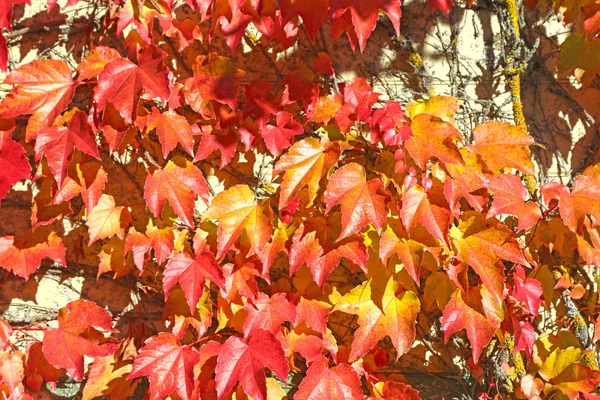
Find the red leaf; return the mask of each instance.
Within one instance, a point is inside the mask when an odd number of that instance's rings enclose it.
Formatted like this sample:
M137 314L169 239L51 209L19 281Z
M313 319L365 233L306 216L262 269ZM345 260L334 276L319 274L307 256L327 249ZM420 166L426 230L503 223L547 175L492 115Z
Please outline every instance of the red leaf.
M11 26L13 14L13 10L12 9L14 4L30 4L30 0L0 0L0 29L4 28L12 31Z
M94 91L94 97L98 111L103 111L110 102L127 122L131 122L134 118L134 111L140 98L150 100L158 96L165 103L169 97L169 81L168 74L163 62L166 53L156 47L150 46L140 53L139 60L139 66L125 58L117 58L108 63L98 77L98 83Z
M31 140L36 137L40 130L51 125L59 114L63 112L72 99L74 93L71 68L64 62L56 60L37 60L20 67L7 76L3 83L14 85L11 91L4 98L0 104L0 118L12 118L27 114L33 114L28 122L26 140Z
M31 167L28 160L25 155L25 150L18 142L11 140L3 140L0 149L0 203L12 186L20 180L29 178L31 173Z
M285 172L280 190L279 205L280 210L289 205L295 195L299 193L305 186L308 186L308 202L307 207L312 206L313 202L317 195L319 188L319 183L321 179L337 161L340 155L340 148L339 144L335 143L325 146L315 138L306 138L296 143L290 148L286 154L282 155L274 167L273 174L274 177L282 172Z
M519 220L518 227L518 231L527 230L533 227L542 216L541 210L537 204L532 202L526 202L526 198L528 193L519 176L511 174L504 174L493 177L485 186L494 193L494 200L488 213L488 217L492 217L501 214L508 214L517 216Z
M296 307L287 300L285 294L281 293L276 293L270 299L265 293L260 293L258 297L251 303L249 302L245 304L244 308L248 313L243 326L244 338L246 339L259 330L264 330L276 334L280 332L282 324L286 321L293 322L296 318Z
M383 383L381 392L382 398L386 400L421 400L421 398L418 391L407 384L399 382L391 381L387 381Z
M39 161L44 154L47 158L49 167L53 174L59 187L61 187L66 176L74 148L78 149L84 153L96 158L100 160L100 155L96 143L96 136L91 127L87 121L87 114L77 109L67 127L61 127L53 126L41 132L36 140L35 147L36 160Z
M162 147L162 156L166 159L170 152L180 143L189 155L194 155L193 145L194 145L193 133L190 125L184 116L178 114L172 110L168 110L162 113L157 109L153 107L153 112L148 118L147 127L148 131L155 129Z
M494 335L497 326L490 321L486 317L467 305L463 300L461 291L457 290L452 296L444 309L442 320L442 328L444 332L445 343L447 343L450 335L465 328L471 345L474 362L477 363L481 354L483 347L487 346Z
M246 343L236 336L229 337L222 346L215 369L216 377L218 398L221 399L231 391L236 383L240 382L246 394L257 400L267 400L266 383L266 377L264 371L264 367L268 368L283 381L287 382L289 366L280 342L276 338L272 333L262 330L257 330Z
M53 232L46 234L39 229L34 233L27 233L24 243L12 236L8 236L0 237L0 266L27 280L40 266L43 259L49 258L62 265L66 265L66 248L59 237Z
M238 81L244 74L231 59L211 53L207 56L198 56L193 65L194 77L187 80L185 86L187 92L186 97L191 107L196 111L201 112L208 104L212 100L227 105L233 110L237 110L238 85ZM190 98L199 98L200 102L199 104L190 103Z
M309 300L302 296L296 308L297 312L296 320L294 322L295 327L302 322L306 323L307 326L324 335L326 334L327 326L327 322L330 312L331 306L327 303L316 300Z
M454 0L428 0L429 4L430 5L432 10L435 11L437 7L438 8L448 16L452 8L455 5Z
M161 333L146 340L138 355L134 360L133 368L127 379L132 379L147 376L150 382L149 392L152 400L164 399L176 391L179 396L185 400L190 399L194 385L194 366L201 359L198 350L190 346L182 346L177 338L170 333Z
M94 357L111 355L119 345L104 337L102 332L93 327L97 327L110 332L114 332L111 315L103 308L91 301L83 300L75 300L59 310L58 329L49 329L45 331L43 342L43 352L50 363L57 368L65 368L68 374L78 381L83 380L84 356Z
M193 217L196 195L200 196L206 205L209 201L209 190L207 184L201 171L190 162L180 157L173 157L162 170L156 170L153 175L149 174L146 179L144 190L144 197L151 212L157 217L159 217L167 200L179 218L188 226L194 226Z
M361 383L355 371L348 364L339 364L332 368L328 368L328 362L327 358L320 356L311 364L307 371L306 376L299 385L298 390L294 396L294 400L352 400L363 399L364 397L361 387Z
M342 231L339 237L338 241L360 231L365 226L371 222L379 232L387 216L388 212L385 195L378 193L378 189L382 186L382 181L376 178L367 182L365 168L356 163L350 163L340 168L332 175L325 191L324 198L326 205L326 213L330 212L335 205L340 204L342 213Z
M211 219L220 221L217 236L217 245L218 251L217 256L219 258L227 252L245 230L252 247L252 252L257 254L267 242L271 236L272 232L272 227L269 219L262 206L256 203L252 190L246 185L237 185L218 194L211 203L208 209L202 216L203 221Z
M400 6L401 4L400 0L331 0L331 16L334 21L342 16L346 10L350 10L352 15L352 21L358 40L361 51L365 48L367 39L375 28L379 15L380 9L388 15L396 32L399 37L400 20L401 14Z
M447 238L451 214L447 209L431 203L429 199L428 195L422 187L415 185L403 194L402 199L402 206L400 214L403 224L407 230L411 231L418 226L423 226L428 230L431 235L445 244L447 244Z
M297 16L301 16L303 24L310 38L314 41L316 33L327 19L327 11L329 7L329 0L298 1L290 0L284 0L281 4L282 17L288 22Z
M266 146L273 155L278 156L286 149L292 145L294 141L294 137L303 133L304 131L302 127L293 117L293 115L284 111L277 113L276 122L277 125L268 124L263 127L261 133Z
M189 306L191 314L193 315L199 300L202 295L207 278L223 289L225 286L225 280L214 256L209 250L204 250L193 259L188 255L184 253L178 253L169 260L165 268L163 275L163 286L165 301L175 283L179 283L184 293Z

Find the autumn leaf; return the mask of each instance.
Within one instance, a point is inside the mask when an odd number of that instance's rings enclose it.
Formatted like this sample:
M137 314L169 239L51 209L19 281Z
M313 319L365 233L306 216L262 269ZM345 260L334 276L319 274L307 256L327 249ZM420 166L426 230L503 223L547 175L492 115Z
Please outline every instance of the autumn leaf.
M526 198L528 194L527 190L517 175L507 174L503 174L493 177L485 186L494 193L494 200L488 212L488 217L493 217L502 214L508 214L517 216L519 220L518 231L531 229L542 216L541 210L538 205L532 202L527 202Z
M432 203L429 199L428 195L422 187L415 185L403 194L402 199L402 207L400 213L403 224L409 231L418 226L424 226L432 236L446 244L451 215L447 209Z
M217 245L218 250L217 255L217 259L226 253L243 232L245 232L252 246L252 251L257 254L269 239L272 232L272 227L269 219L261 205L256 202L252 190L246 185L237 185L218 194L211 203L208 209L202 216L202 222L211 219L219 222Z
M350 163L337 170L331 177L324 194L324 200L326 204L326 213L329 213L334 206L340 204L342 213L342 229L338 241L358 232L369 223L373 224L377 230L381 230L383 224L387 217L386 195L378 193L378 189L382 186L382 181L376 178L367 182L365 168L356 163Z
M36 138L39 132L52 124L57 116L65 110L73 97L74 92L73 88L72 71L65 62L56 60L35 60L18 68L6 77L4 84L14 85L11 91L5 96L0 104L0 118L12 118L27 114L31 114L27 127L26 141L29 141Z
M329 0L318 0L311 2L307 2L295 0L283 0L281 3L281 9L282 15L285 20L292 20L293 17L300 16L304 27L312 40L314 41L316 34L327 19L328 17L326 10L329 8Z
M88 53L81 61L77 67L78 76L78 80L83 80L97 77L103 70L106 65L113 60L119 57L119 54L117 50L106 46L97 46Z
M209 204L209 191L208 186L201 171L189 161L179 157L173 157L163 169L159 169L155 171L147 176L144 188L144 197L149 209L156 217L160 217L166 201L168 200L171 207L182 221L189 226L194 226L193 219L196 195L203 200L205 204Z
M464 302L461 291L457 290L452 296L443 311L442 324L442 328L444 332L444 337L446 344L451 334L456 332L465 329L472 348L473 361L477 363L484 347L488 345L494 335L497 327L488 318L472 308Z
M529 265L522 251L511 230L494 218L485 220L483 215L473 211L463 213L458 227L451 227L450 235L456 246L461 259L472 268L479 275L486 286L498 301L502 302L504 286L504 266L499 260L504 260L523 265Z
M82 400L91 400L98 397L106 396L117 397L117 396L125 398L133 395L137 385L125 379L132 370L132 366L131 362L117 360L113 354L105 357L97 357L90 366L86 383L83 389Z
M220 287L224 289L225 281L222 272L219 268L214 255L210 250L204 249L194 259L185 253L178 253L169 259L163 273L163 288L165 299L166 300L171 290L176 283L179 283L185 294L192 315L193 315L199 300L202 295L207 280L212 281Z
M183 399L190 399L194 385L194 365L198 362L200 357L198 351L194 347L187 345L181 345L178 339L170 333L161 332L157 335L147 339L134 361L131 373L127 377L131 379L147 376L150 382L149 391L153 400L163 399L175 392Z
M71 160L73 151L76 148L82 152L100 160L100 154L97 147L96 140L96 136L88 122L86 113L75 108L71 119L66 127L62 126L53 126L40 132L35 143L35 152L38 162L44 154L50 168L54 175L58 186L61 187L66 176Z
M600 220L600 166L596 165L588 168L579 176L574 181L572 189L570 193L567 187L557 182L550 182L541 188L542 194L547 205L550 205L552 200L557 199L561 218L567 227L573 231L578 231L582 218L586 215L592 215L595 219Z
M420 303L416 294L410 291L405 291L399 295L396 294L398 285L393 276L387 281L381 302L381 310L373 300L372 280L367 281L351 290L334 306L334 311L340 311L358 316L359 329L355 332L349 357L349 361L355 361L370 352L380 340L389 335L396 350L398 358L409 351L415 339L415 321L420 309Z
M392 381L387 381L383 382L379 382L375 385L376 393L376 397L387 400L421 400L421 398L418 391L409 385L405 383Z
M559 72L564 72L575 69L576 75L585 86L589 86L597 74L600 70L600 39L596 37L589 39L582 34L573 32L562 42L558 66Z
M286 299L285 293L277 293L270 297L263 293L260 293L257 299L245 304L244 308L248 313L243 325L244 338L246 339L259 330L264 330L276 334L280 331L282 324L287 321L292 322L296 320L296 307Z
M66 369L68 374L78 381L83 380L84 356L93 357L101 357L111 355L119 345L114 341L106 338L101 331L94 327L110 332L114 332L111 315L103 308L91 301L81 299L71 302L59 310L58 323L58 328L48 329L44 333L43 346L42 350L45 356L54 367Z
M423 113L419 113L412 119L411 128L414 137L407 140L405 144L406 149L419 167L425 169L426 163L431 157L435 157L448 164L463 164L463 159L455 141L462 141L462 134L454 126L431 114Z
M166 102L169 96L169 78L163 60L166 54L157 47L150 46L140 53L138 65L125 58L115 58L106 65L98 77L98 83L94 91L94 97L98 110L103 111L110 102L127 122L131 122L134 118L134 112L140 98L150 100L156 97Z
M320 355L308 368L306 376L299 385L298 390L294 396L294 400L331 400L335 399L354 400L364 398L361 387L361 383L355 371L348 364L338 364L332 368L328 368L328 359Z
M286 383L289 369L288 363L280 343L272 333L259 329L246 342L235 336L231 336L226 340L221 349L216 366L217 395L219 399L230 393L236 383L240 382L246 394L257 400L266 400L267 391L266 386L266 377L264 371L265 366Z
M198 112L202 112L211 100L227 105L233 110L237 109L238 81L245 74L229 58L220 56L214 53L210 53L208 57L203 55L197 57L193 66L194 77L187 80L185 84L187 94L188 102L193 109Z
M163 158L167 159L167 156L174 150L179 142L187 153L194 156L194 142L192 129L185 117L172 110L168 110L162 113L158 109L154 108L148 119L147 127L148 131L155 130L162 147L162 152Z
M401 11L400 8L400 0L395 0L384 2L371 0L358 2L350 0L331 0L330 4L331 8L330 13L334 21L339 18L348 10L351 12L352 22L358 41L361 51L364 51L366 44L368 38L375 27L379 16L379 11L382 10L389 18L396 32L397 37L399 35Z
M295 143L278 161L273 170L273 177L284 172L280 191L279 204L279 208L282 209L288 205L295 194L308 185L308 201L307 208L312 205L318 193L320 180L337 161L340 155L340 145L334 142L328 145L323 144L314 138L307 138Z
M0 378L2 378L2 383L6 385L10 394L15 394L17 386L21 385L24 378L23 353L17 351L13 352L0 352Z
M29 179L31 172L31 167L28 160L25 156L25 150L19 143L13 140L5 140L7 141L2 141L0 149L0 202L2 201L12 186L22 179Z
M90 239L88 245L91 246L95 241L111 237L116 235L121 239L123 239L126 228L131 221L131 215L124 206L116 206L113 197L104 193L100 198L97 205L93 208L87 218L87 223L89 230Z
M475 127L472 133L474 142L471 146L472 150L479 154L494 173L498 174L502 168L514 168L526 174L535 174L535 170L533 164L530 153L529 146L535 143L534 139L524 130L520 127L504 122L494 121L490 121Z
M304 131L301 124L294 119L292 114L282 111L277 114L276 121L276 125L268 124L262 128L261 134L266 146L273 155L278 156L286 149L292 145L294 141L294 137L303 133Z
M433 96L427 99L422 99L410 102L406 104L406 111L410 118L414 119L418 114L425 113L438 117L447 122L454 123L454 115L461 105L461 101L453 97L447 96Z
M324 335L326 334L327 326L327 322L331 309L331 305L325 302L314 299L311 300L301 297L296 307L296 319L293 324L297 326L303 321L307 326Z
M66 248L61 239L54 231L47 234L39 228L35 233L29 231L26 236L24 242L13 236L8 236L0 237L0 266L27 280L38 269L45 258L49 258L59 264L66 265Z

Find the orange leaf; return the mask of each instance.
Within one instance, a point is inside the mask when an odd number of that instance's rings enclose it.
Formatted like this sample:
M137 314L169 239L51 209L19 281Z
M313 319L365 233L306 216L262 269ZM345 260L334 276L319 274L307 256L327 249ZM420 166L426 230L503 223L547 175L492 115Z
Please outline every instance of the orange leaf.
M346 294L335 307L333 311L341 311L346 313L358 315L359 328L355 333L349 358L350 361L355 361L370 352L380 340L389 335L396 350L398 358L409 351L415 339L416 332L415 323L417 315L420 310L420 303L416 294L410 291L406 291L397 296L398 285L393 276L387 282L382 300L382 308L377 307L372 298L372 280L365 282L361 285L356 287Z
M258 254L270 237L272 233L272 226L261 205L257 204L252 191L247 185L238 185L218 194L211 203L208 209L202 216L202 221L210 219L216 220L219 222L217 246L218 250L217 258L219 258L227 252L245 230L252 247L252 252Z
M422 113L415 116L411 124L413 136L405 142L406 149L419 167L424 170L429 158L436 157L448 164L463 164L463 159L455 141L462 141L462 134L452 125L433 115L425 113Z
M101 239L109 238L116 235L123 240L125 229L132 219L130 213L122 206L117 207L113 197L104 193L100 198L98 203L91 211L87 218L87 224L89 228L89 234L90 238L88 246Z
M26 140L29 141L36 138L40 130L51 125L59 114L64 111L70 102L74 94L71 68L64 62L57 60L37 60L20 67L7 76L3 83L14 85L12 89L0 104L0 118L13 118L27 114L32 114L27 126Z
M354 400L364 398L360 380L352 367L346 364L339 364L332 368L328 368L328 361L324 356L319 356L308 368L306 376L299 385L297 393L294 396L294 400L311 400L315 399L324 400Z
M326 146L314 138L306 138L296 143L279 159L274 168L273 173L273 177L285 171L281 187L279 202L279 209L285 208L290 202L293 197L304 187L308 186L308 201L307 208L312 205L319 189L319 183L321 179L337 161L340 155L340 149L339 144L335 142Z
M387 217L388 211L386 204L387 195L378 193L378 189L383 185L378 177L367 182L365 168L356 163L350 163L340 168L332 175L325 191L324 198L326 205L326 213L330 212L335 205L340 204L342 213L342 229L338 241L358 232L369 223L373 224L377 230L380 230Z
M483 159L491 170L497 174L504 168L515 168L527 174L535 174L535 171L529 148L530 145L535 143L534 139L523 129L505 122L494 121L490 121L483 124L476 126L472 132L474 143L471 147L476 153L480 154Z
M201 171L189 161L179 157L173 157L162 170L157 170L152 174L147 176L144 189L144 197L150 210L155 216L159 217L167 200L179 218L188 226L194 226L192 219L195 207L195 199L197 194L207 205L209 201L209 191L208 186Z

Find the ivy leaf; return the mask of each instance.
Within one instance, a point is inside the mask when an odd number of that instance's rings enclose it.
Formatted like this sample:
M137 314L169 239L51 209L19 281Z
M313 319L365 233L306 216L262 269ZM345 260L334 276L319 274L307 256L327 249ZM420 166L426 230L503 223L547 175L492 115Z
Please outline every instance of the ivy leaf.
M194 63L193 68L194 77L187 80L185 84L186 92L186 98L190 106L197 112L203 112L205 108L211 100L227 105L233 110L237 110L239 79L245 75L230 58L220 56L212 53L207 56L202 55L197 57Z
M420 303L416 294L410 291L405 291L398 296L396 293L398 286L393 276L387 281L383 295L381 310L372 299L372 279L351 290L336 305L333 311L340 311L351 314L358 315L359 328L355 333L349 357L349 361L355 361L370 352L380 340L389 335L396 350L398 358L409 351L415 339L416 332L415 323L417 315L420 310Z
M157 335L147 339L134 361L132 370L127 379L132 379L147 376L150 382L149 390L152 400L164 399L176 391L182 399L190 399L194 385L194 366L200 359L199 352L194 347L186 345L182 346L177 338L170 333L161 332Z
M339 19L349 9L352 17L352 24L358 40L361 51L363 52L368 38L375 27L379 16L380 8L389 17L398 37L399 35L400 21L401 13L400 7L401 3L400 0L391 0L387 1L381 0L367 0L363 1L345 0L330 0L331 8L330 12L333 20Z
M166 102L169 97L169 80L167 70L164 65L163 60L166 55L163 51L151 45L141 52L139 58L139 66L124 57L115 58L106 65L98 77L98 83L94 91L94 97L98 110L102 111L106 108L108 103L112 104L126 122L131 122L134 118L134 112L140 98L150 100L156 97Z
M380 391L381 397L377 392L377 398L381 398L387 400L421 400L421 398L418 391L407 384L399 382L393 381L387 381L383 382L378 382L375 386L374 390Z
M535 174L535 170L528 146L534 144L534 140L524 129L504 122L494 121L490 121L483 124L476 126L472 132L474 144L469 147L481 156L491 170L497 175L504 168L514 168L526 174Z
M189 306L191 314L193 315L199 300L202 295L207 279L213 282L224 289L225 285L225 280L222 272L219 268L214 255L208 250L203 250L194 259L185 253L178 253L169 259L163 273L163 289L166 302L173 286L178 282L184 292Z
M242 232L246 232L251 244L253 252L257 254L267 242L271 236L272 228L270 221L260 205L255 201L253 191L246 185L237 185L218 194L213 200L208 209L202 216L202 222L211 219L219 221L219 226L217 236L217 258L222 257L231 247L240 236Z
M4 352L0 353L0 375L3 385L7 386L8 391L11 395L15 395L17 387L22 384L25 376L23 362L23 353L16 351L14 352Z
M261 134L267 148L273 155L278 156L286 149L292 145L294 141L294 137L303 133L304 131L303 126L293 118L293 115L285 111L281 111L277 114L276 121L276 125L267 124L262 129Z
M293 322L296 318L296 307L286 299L285 293L277 293L269 298L265 293L260 293L257 299L247 303L244 308L248 313L243 326L244 338L246 339L259 330L264 330L276 334L281 331L281 325L286 321Z
M561 49L560 53L558 66L559 72L563 72L575 69L576 75L582 82L584 86L589 86L600 70L600 40L598 37L588 38L584 35L579 33L571 33L564 41L561 45Z
M462 141L462 134L452 125L433 115L425 113L419 113L413 119L411 125L413 136L405 142L406 149L410 155L421 169L425 169L427 160L432 157L436 157L447 164L462 164L463 160L460 152L454 141Z
M294 324L296 326L303 322L309 327L325 335L327 328L327 322L331 309L331 305L325 302L317 300L311 300L301 297L297 306L296 307L297 314Z
M59 310L58 323L58 328L48 329L44 332L43 346L42 350L47 359L54 367L66 369L69 375L79 382L83 379L84 365L84 356L99 357L110 355L117 349L118 343L106 337L94 326L109 332L117 332L113 329L111 315L103 308L91 301L81 299L71 302Z
M89 230L90 239L88 246L101 239L109 238L116 235L121 239L123 239L126 228L132 219L130 214L124 206L116 206L113 196L103 194L100 198L97 205L93 208L87 218L87 223Z
M144 190L144 197L151 212L157 217L159 217L167 200L179 218L188 226L194 226L193 219L196 195L203 200L205 204L209 204L209 191L208 186L201 171L189 161L179 157L173 157L162 170L156 170L153 174L149 174L146 179Z
M285 208L299 191L308 185L308 202L307 207L311 206L318 193L320 180L338 160L341 151L338 143L335 142L329 145L325 146L315 138L306 138L294 144L278 161L275 165L273 172L273 177L285 171L280 191L279 204L279 209Z
M550 205L552 200L557 199L561 218L567 227L573 231L577 231L582 220L585 215L592 215L596 220L600 220L600 165L596 165L587 168L582 174L575 179L572 189L570 193L567 187L557 182L550 182L540 189L547 205Z
M12 186L22 179L29 179L31 172L31 168L29 161L26 157L24 148L17 142L13 140L5 140L1 142L0 153L0 202L2 201Z
M483 348L488 345L495 333L497 326L483 315L472 308L464 302L461 291L457 290L452 296L443 311L442 326L444 333L445 342L447 343L450 335L460 330L465 329L472 348L473 361L477 364Z
M283 0L281 3L281 10L284 20L289 21L293 20L294 17L299 16L302 20L303 25L312 41L314 41L316 34L327 19L328 17L327 11L329 7L329 0L313 0L312 2L308 2L291 0Z
M342 229L338 241L358 232L369 223L373 224L379 232L387 217L388 211L386 204L386 195L377 192L382 185L381 179L376 178L367 182L365 168L356 163L350 163L337 170L331 177L324 194L324 200L326 204L326 213L330 212L335 205L340 204L342 213Z
M30 4L30 0L0 0L0 29L6 29L11 30L11 26L13 15L13 4Z
M58 186L61 187L66 176L74 148L78 149L84 153L96 158L100 160L100 155L96 143L96 136L88 122L86 113L77 109L72 116L71 120L66 127L61 127L53 126L40 132L35 144L35 148L36 160L39 161L44 154L47 158L50 169L54 175Z
M519 220L518 231L531 229L542 216L541 210L538 205L532 202L526 202L526 198L528 194L527 190L517 175L509 174L503 174L493 177L485 186L494 193L494 200L488 213L488 217L493 217L502 214L508 214L517 216Z
M447 209L431 203L429 199L428 195L422 187L415 185L403 194L402 199L402 206L400 214L403 224L409 231L413 229L417 226L423 226L428 230L431 235L445 244L447 244L448 226L449 228L451 214Z
M41 130L51 125L59 114L64 111L74 95L72 71L65 62L57 60L36 60L18 68L6 77L3 83L14 85L11 91L4 98L0 104L0 118L13 118L27 114L33 114L27 123L26 138L27 142L36 138Z
M246 342L235 336L230 336L223 345L219 354L215 371L216 377L218 399L221 399L231 391L236 383L240 382L245 393L257 400L267 400L266 377L264 371L265 367L269 368L273 373L283 381L287 381L289 366L281 344L272 333L259 329Z
M186 118L172 110L168 110L162 113L157 109L153 107L153 113L148 117L147 130L155 129L160 143L162 146L162 156L166 159L170 152L180 143L187 153L194 156L194 142L192 129Z
M332 368L328 368L328 361L324 356L319 356L308 368L306 376L299 385L298 390L294 396L294 400L331 400L335 399L352 400L360 399L364 398L360 380L352 367L346 364L339 364Z
M46 232L42 229L39 229L34 232L28 231L23 242L13 236L8 236L0 237L0 266L27 280L40 266L43 259L48 258L62 265L66 265L66 249L60 237L57 236L55 232Z
M459 223L458 227L452 227L450 235L454 241L461 259L471 267L481 277L482 281L499 303L502 302L504 286L504 266L499 260L505 260L524 265L529 265L522 251L511 230L494 218L486 221L484 216L474 211L470 211L463 214Z

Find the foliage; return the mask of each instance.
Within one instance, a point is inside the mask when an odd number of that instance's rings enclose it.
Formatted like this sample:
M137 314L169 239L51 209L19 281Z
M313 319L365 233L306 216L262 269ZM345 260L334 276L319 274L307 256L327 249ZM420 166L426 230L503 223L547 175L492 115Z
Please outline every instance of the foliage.
M493 120L461 133L453 117L461 102L441 95L403 105L382 98L363 77L339 84L328 52L305 48L311 63L283 73L277 54L294 47L297 35L346 37L353 49L363 50L379 19L399 34L400 1L210 1L111 1L103 21L89 35L88 50L74 69L62 60L39 59L16 68L3 81L11 87L0 103L0 201L8 201L18 183L32 188L30 227L24 232L0 237L0 267L26 281L51 260L67 269L95 263L97 279L109 277L130 286L135 309L109 313L103 305L83 298L67 304L52 322L13 326L0 318L2 395L18 400L71 380L82 382L83 399L135 397L197 399L247 398L258 399L419 399L419 394L401 373L410 365L418 370L456 375L465 389L483 398L598 398L595 390L600 378L594 347L600 333L590 334L598 301L593 273L600 260L600 165L589 167L568 186L555 182L537 185L530 149L535 140L520 126ZM567 22L583 9L587 37L573 35L564 43L562 68L579 68L578 76L588 84L597 71L598 4L557 4ZM255 71L241 71L232 52L240 48L276 66L277 76L271 83ZM152 301L162 302L162 326L147 326L139 306ZM10 29L14 0L1 1L0 27ZM429 3L447 13L454 2L434 0ZM6 67L6 45L0 41L0 67ZM584 62L568 55L570 51L589 56ZM193 68L185 69L184 57L193 57Z

